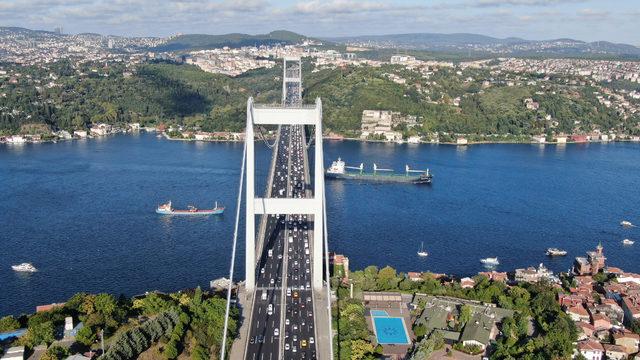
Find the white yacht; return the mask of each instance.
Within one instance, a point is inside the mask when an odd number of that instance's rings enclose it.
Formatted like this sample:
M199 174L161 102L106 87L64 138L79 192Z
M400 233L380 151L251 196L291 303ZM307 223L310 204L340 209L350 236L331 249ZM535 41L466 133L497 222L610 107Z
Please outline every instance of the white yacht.
M417 252L417 255L421 257L425 257L428 256L428 252L424 250L424 242L422 242L420 251Z
M487 258L481 259L480 262L486 265L499 265L499 261L497 257L489 257Z
M620 225L624 227L632 227L634 226L630 221L624 220L622 221L621 221Z
M21 272L36 272L37 270L35 266L34 266L30 263L24 263L17 265L13 265L12 268L14 271Z
M563 256L567 255L567 251L561 249L555 248L548 248L546 254L549 256Z
M636 242L635 241L628 239L624 239L623 241L622 239L622 244L625 245L632 245Z

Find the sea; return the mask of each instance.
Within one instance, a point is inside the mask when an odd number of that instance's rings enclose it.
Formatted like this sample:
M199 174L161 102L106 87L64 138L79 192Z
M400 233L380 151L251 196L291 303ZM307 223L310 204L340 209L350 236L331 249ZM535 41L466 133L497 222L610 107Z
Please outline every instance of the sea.
M37 305L64 301L76 292L106 292L131 296L153 290L170 291L209 285L209 281L229 274L234 222L243 147L242 143L170 141L145 132L66 142L0 146L0 315L34 312ZM406 163L414 169L430 169L434 176L433 185L377 184L327 179L326 190L329 250L349 256L351 270L390 265L400 271L428 271L466 276L485 270L480 258L499 257L498 272L543 264L555 272L568 271L574 259L602 243L609 265L640 273L640 242L630 246L621 245L622 239L640 240L640 228L624 228L619 224L624 219L640 225L640 144L619 142L557 145L521 144L487 144L458 147L449 145L373 143L329 140L324 143L326 168L338 157L353 166L392 168L402 172ZM170 199L175 208L211 208L216 201L227 208L223 216L175 217L155 214L156 207ZM257 146L257 194L265 190L271 150L261 143ZM242 218L234 278L244 278L244 235ZM11 265L32 262L40 271L28 274L12 272ZM547 258L545 251L549 246L568 250L567 257ZM423 258L416 256L423 243L430 256Z

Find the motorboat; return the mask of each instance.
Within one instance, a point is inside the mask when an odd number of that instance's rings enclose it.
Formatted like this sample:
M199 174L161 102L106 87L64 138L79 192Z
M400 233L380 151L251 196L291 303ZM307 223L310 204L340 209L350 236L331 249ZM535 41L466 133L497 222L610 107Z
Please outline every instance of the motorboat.
M630 221L624 220L622 221L621 221L620 225L624 227L634 227L634 226Z
M546 255L551 256L563 256L567 255L567 251L561 249L555 248L548 248L546 252Z
M12 269L17 272L37 272L37 268L30 263L20 263L22 264L12 266Z
M487 258L481 259L480 262L486 265L499 265L499 261L497 257L489 257Z
M624 239L623 241L622 239L622 244L625 245L632 245L636 242L635 241L628 239Z

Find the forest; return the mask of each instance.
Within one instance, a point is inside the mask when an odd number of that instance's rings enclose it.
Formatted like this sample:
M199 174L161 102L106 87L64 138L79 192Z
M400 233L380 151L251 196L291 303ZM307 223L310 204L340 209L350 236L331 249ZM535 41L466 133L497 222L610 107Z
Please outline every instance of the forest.
M397 129L406 136L434 134L509 135L521 136L539 134L589 132L595 129L638 134L638 115L625 120L611 108L606 108L598 102L594 94L597 89L587 86L569 86L560 79L553 79L545 84L524 81L509 86L504 79L494 79L487 70L444 68L434 70L428 76L396 65L347 67L315 69L311 63L305 61L303 83L305 100L310 103L317 97L322 97L325 130L356 137L359 133L362 111L366 109L395 111L419 117L418 127ZM3 64L8 74L0 77L0 135L23 134L48 129L52 131L84 129L95 123L122 124L134 122L144 125L177 124L190 129L206 131L241 131L244 127L246 100L252 95L257 102L276 103L281 99L280 67L253 70L236 77L207 73L192 65L156 61L134 65L86 63L78 66L67 60L38 67ZM525 107L525 99L531 99L540 105L533 111ZM392 76L401 78L404 83L393 81Z

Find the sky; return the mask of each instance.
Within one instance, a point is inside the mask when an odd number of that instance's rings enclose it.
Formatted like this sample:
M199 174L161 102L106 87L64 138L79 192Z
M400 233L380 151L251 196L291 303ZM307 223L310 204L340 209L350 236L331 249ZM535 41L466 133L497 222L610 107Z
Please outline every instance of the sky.
M602 40L640 45L640 0L308 0L79 0L0 0L0 26L18 26L32 29L51 30L61 26L65 33L93 32L103 34L134 36L169 36L178 33L221 34L235 32L257 34L282 29L318 37L427 32L448 33L468 32L498 37L518 37L534 40L566 38L588 41Z

